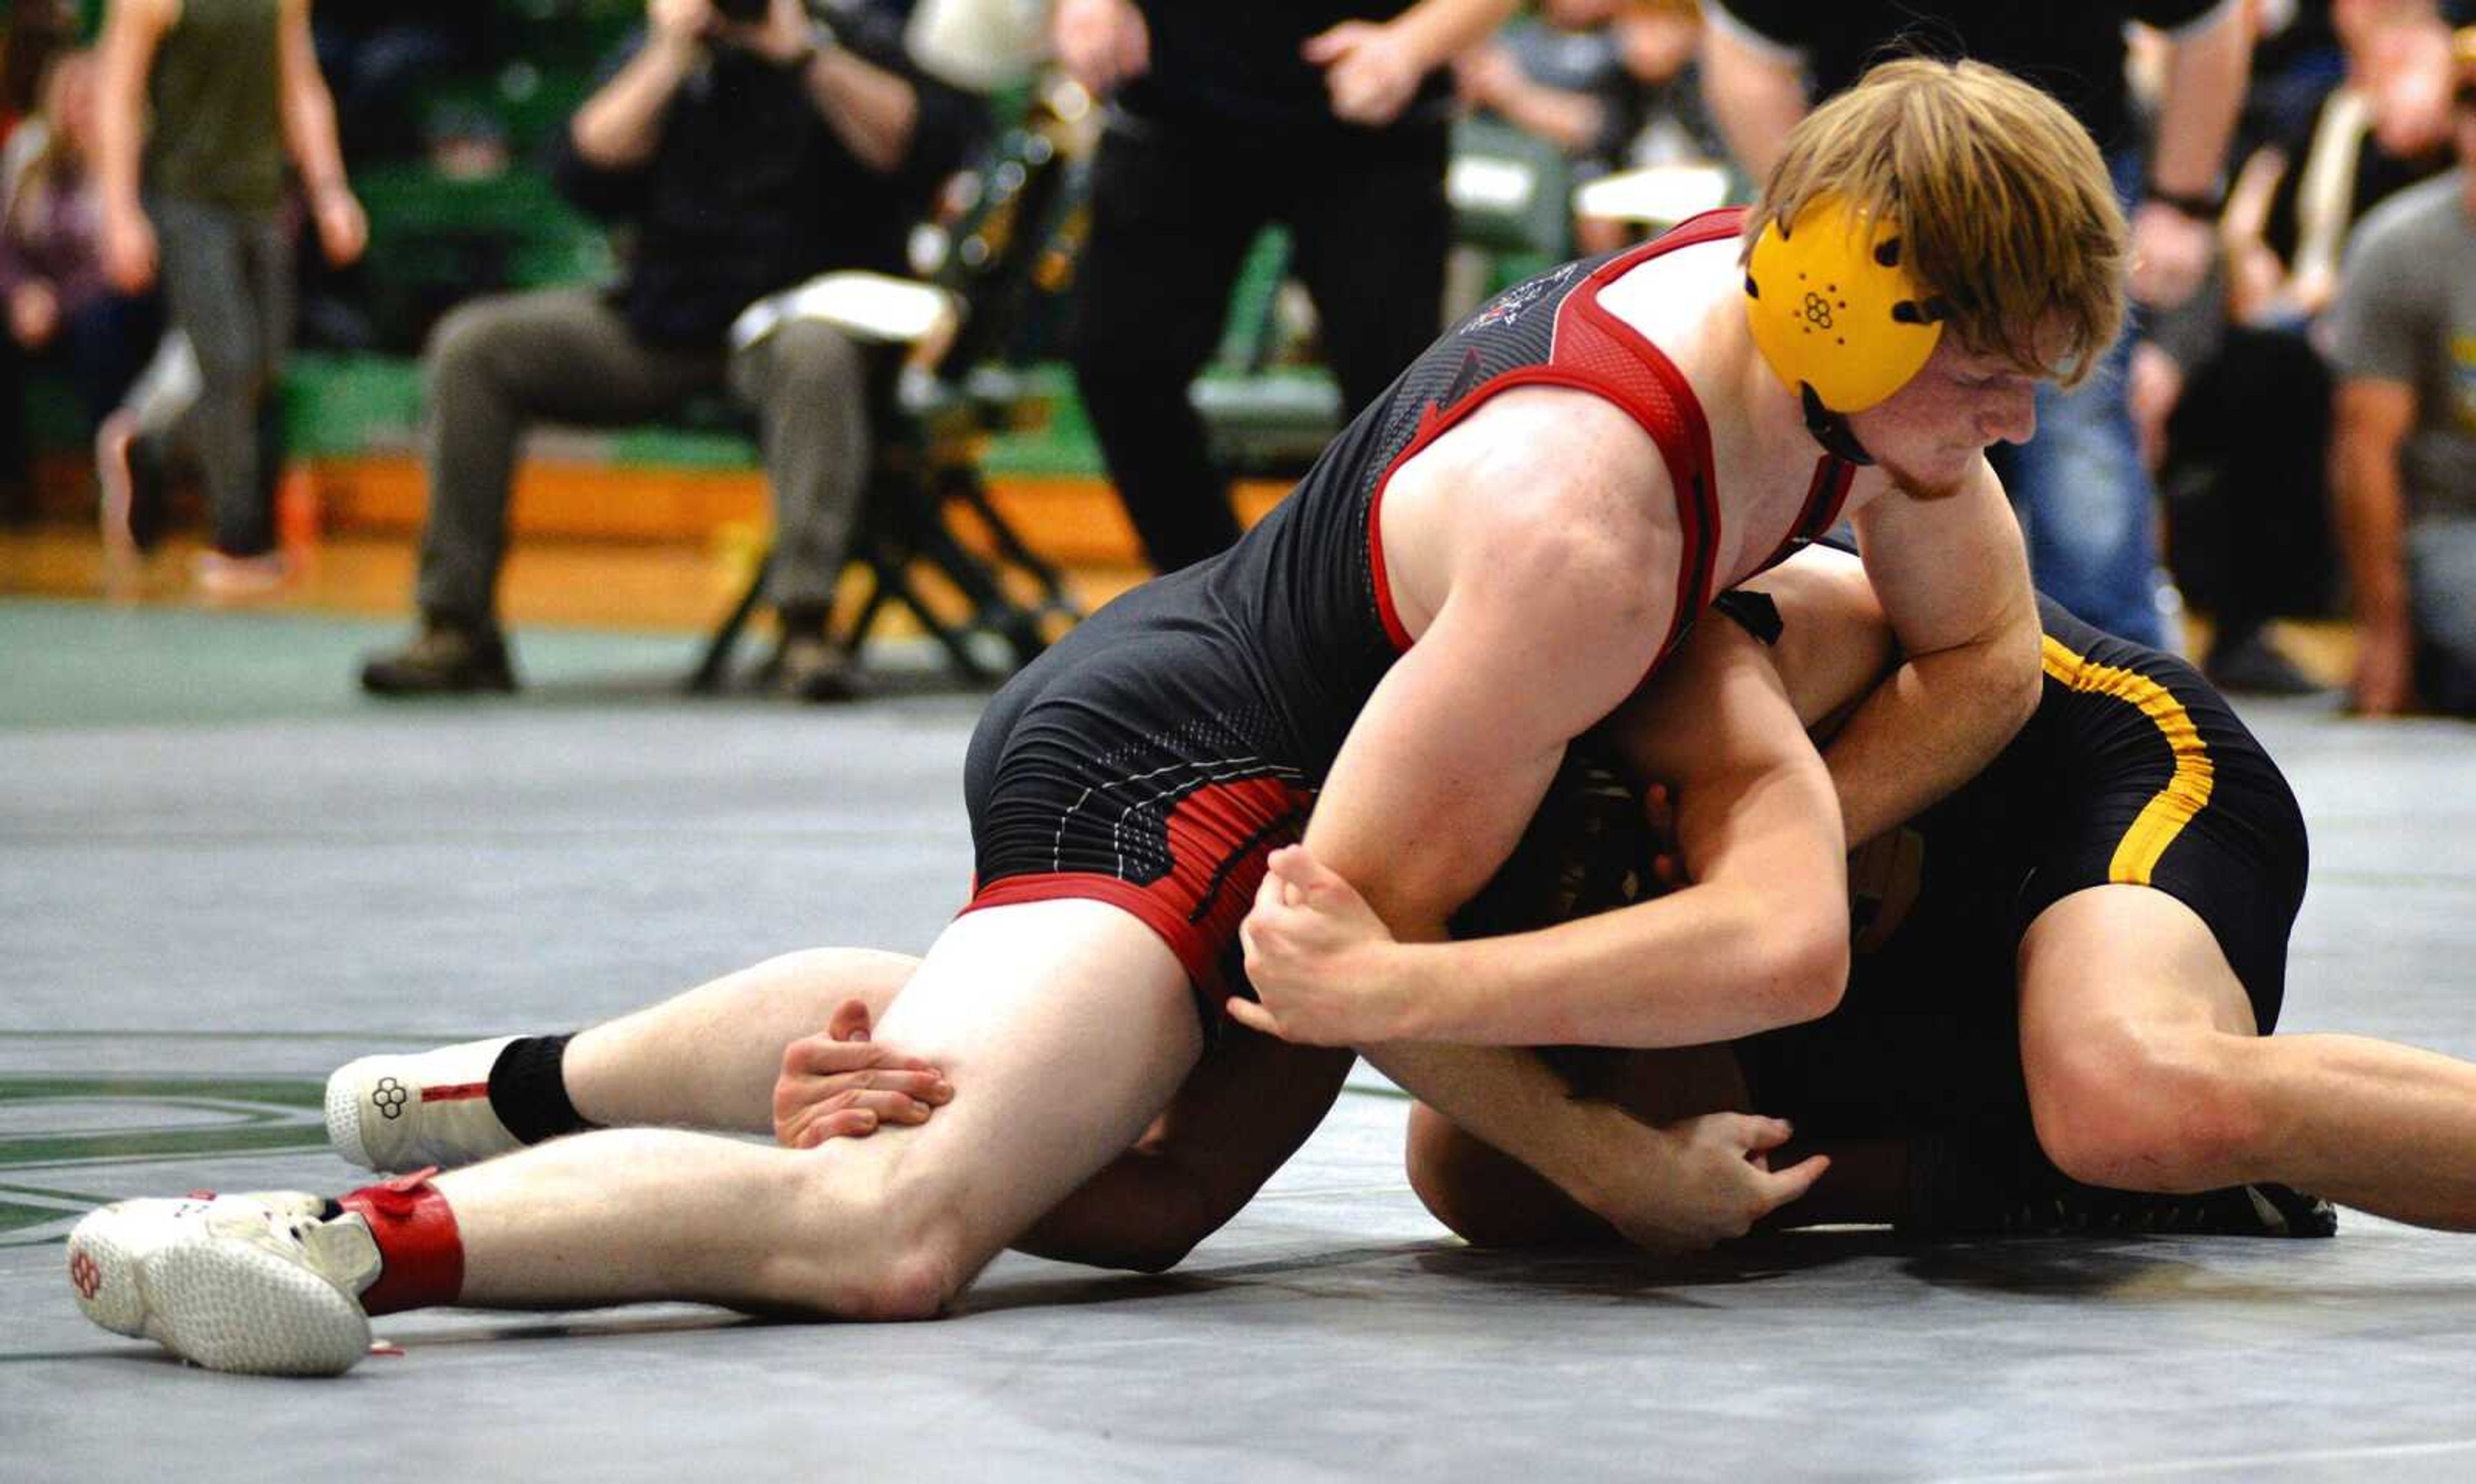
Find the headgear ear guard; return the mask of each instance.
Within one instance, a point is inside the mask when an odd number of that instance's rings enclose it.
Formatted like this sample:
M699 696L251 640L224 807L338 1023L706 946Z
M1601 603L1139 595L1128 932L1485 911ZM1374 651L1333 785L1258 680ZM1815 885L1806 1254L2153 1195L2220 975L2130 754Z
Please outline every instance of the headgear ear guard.
M1944 302L1928 296L1903 265L1903 243L1894 225L1873 220L1834 194L1810 201L1790 228L1775 219L1768 224L1749 254L1745 284L1752 338L1774 373L1805 398L1811 423L1818 412L1843 415L1865 410L1886 400L1916 375L1932 354L1943 331Z

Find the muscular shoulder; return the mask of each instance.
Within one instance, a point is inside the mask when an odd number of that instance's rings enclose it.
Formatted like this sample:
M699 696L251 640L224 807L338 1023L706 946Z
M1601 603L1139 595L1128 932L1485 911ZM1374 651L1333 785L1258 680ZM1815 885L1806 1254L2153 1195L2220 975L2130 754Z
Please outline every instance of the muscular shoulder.
M1407 612L1432 616L1450 593L1469 603L1498 598L1546 622L1562 606L1592 610L1599 626L1625 619L1608 605L1662 608L1680 541L1666 470L1655 443L1627 414L1597 397L1563 388L1523 387L1500 393L1404 464L1387 485L1382 513L1385 555Z
M1421 457L1430 479L1450 482L1455 528L1470 536L1464 556L1485 565L1528 569L1541 562L1578 580L1606 568L1631 569L1661 546L1661 534L1676 526L1667 472L1654 441L1627 413L1597 396L1557 388L1525 388L1504 393Z

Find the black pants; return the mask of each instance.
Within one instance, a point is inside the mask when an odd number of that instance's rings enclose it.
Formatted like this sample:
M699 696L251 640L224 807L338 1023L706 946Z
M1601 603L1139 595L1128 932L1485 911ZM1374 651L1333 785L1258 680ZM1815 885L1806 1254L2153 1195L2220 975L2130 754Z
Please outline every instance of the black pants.
M2299 334L2239 327L2230 330L2219 354L2193 374L2168 424L2168 453L2160 482L2166 495L2172 568L2189 601L2213 613L2220 645L2238 642L2276 616L2325 612L2335 582L2326 467L2330 448L2332 378L2315 350Z
M1294 241L1293 269L1312 296L1349 416L1374 400L1437 335L1452 216L1444 192L1448 133L1441 123L1406 126L1379 135L1327 133L1292 138L1122 118L1113 119L1095 162L1091 233L1082 259L1072 351L1080 391L1113 480L1155 570L1173 571L1219 552L1240 534L1225 477L1211 462L1204 429L1187 400L1188 386L1220 341L1234 282L1255 235L1269 222L1286 226Z

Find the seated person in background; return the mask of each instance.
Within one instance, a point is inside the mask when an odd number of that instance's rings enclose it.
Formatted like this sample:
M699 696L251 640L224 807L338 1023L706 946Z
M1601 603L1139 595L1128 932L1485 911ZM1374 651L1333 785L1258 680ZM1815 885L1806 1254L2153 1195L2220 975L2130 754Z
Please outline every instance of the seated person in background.
M1456 87L1464 102L1496 114L1514 127L1554 144L1573 161L1576 176L1584 180L1608 171L1626 138L1632 102L1614 26L1622 0L1545 0L1536 12L1516 17L1492 37L1454 59Z
M2331 351L2339 381L2333 466L2339 532L2353 588L2360 647L2351 687L2354 707L2366 714L2393 714L2422 704L2451 714L2476 715L2476 27L2459 32L2453 118L2457 170L2398 194L2365 220L2351 242L2331 321Z
M1695 65L1699 21L1693 0L1548 0L1536 14L1517 18L1492 40L1463 54L1455 62L1456 83L1463 100L1559 147L1571 161L1575 186L1628 165L1724 159L1724 150L1699 103ZM1618 250L1631 238L1626 224L1587 218L1575 222L1577 247L1586 254Z
M849 658L826 637L831 600L857 518L871 458L871 359L854 339L822 323L794 319L740 350L725 344L730 323L752 302L829 269L904 270L906 235L981 121L975 100L922 75L900 52L898 8L867 0L836 31L812 24L800 0L771 0L759 20L726 21L712 0L649 0L649 25L570 123L557 164L561 187L587 210L635 229L633 260L616 288L558 287L474 301L439 324L427 353L429 514L417 580L421 632L408 647L370 658L360 676L366 690L387 696L512 689L515 683L494 603L517 445L533 421L618 427L665 417L697 395L728 386L756 408L778 531L771 592L785 636L774 671L788 693L815 701L850 695Z
M0 298L6 298L10 359L56 354L64 359L91 426L100 424L123 401L160 334L160 311L152 296L123 296L106 279L100 252L101 201L90 169L96 124L96 62L91 53L77 51L60 55L43 82L36 143L8 184L6 217L0 217Z

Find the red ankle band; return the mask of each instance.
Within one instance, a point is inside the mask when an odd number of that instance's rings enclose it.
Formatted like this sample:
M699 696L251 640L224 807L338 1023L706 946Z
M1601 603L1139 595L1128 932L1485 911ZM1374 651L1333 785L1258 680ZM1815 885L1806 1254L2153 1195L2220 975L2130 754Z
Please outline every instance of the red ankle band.
M445 1200L429 1181L435 1168L345 1194L336 1200L345 1210L362 1215L376 1241L383 1264L379 1279L359 1297L364 1310L373 1316L454 1302L461 1294L463 1255L456 1220Z

